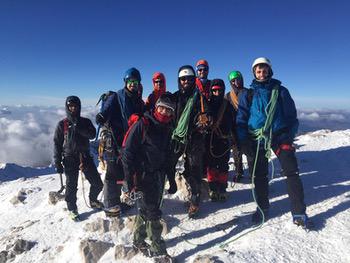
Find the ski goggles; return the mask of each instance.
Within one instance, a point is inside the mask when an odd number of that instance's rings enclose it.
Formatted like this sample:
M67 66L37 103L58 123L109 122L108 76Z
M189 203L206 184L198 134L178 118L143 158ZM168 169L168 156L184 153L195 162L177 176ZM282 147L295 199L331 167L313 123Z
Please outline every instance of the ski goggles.
M127 82L127 84L132 85L133 84L137 85L141 82L138 80L133 79L129 79L125 82Z

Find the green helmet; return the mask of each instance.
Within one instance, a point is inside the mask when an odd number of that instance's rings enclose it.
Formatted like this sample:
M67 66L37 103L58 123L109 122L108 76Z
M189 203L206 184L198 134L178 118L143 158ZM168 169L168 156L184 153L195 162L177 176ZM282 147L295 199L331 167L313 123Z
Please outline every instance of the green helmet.
M238 78L243 79L242 74L238 71L231 71L229 74L228 78L231 83L231 80L234 79Z

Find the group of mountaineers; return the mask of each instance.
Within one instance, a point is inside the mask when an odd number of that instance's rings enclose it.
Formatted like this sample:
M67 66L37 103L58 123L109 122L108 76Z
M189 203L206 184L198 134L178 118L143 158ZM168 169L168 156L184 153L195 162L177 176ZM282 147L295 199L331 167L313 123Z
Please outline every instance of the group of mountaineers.
M235 181L239 182L243 175L242 154L246 155L257 204L257 210L252 215L252 222L256 224L267 220L269 215L268 180L268 160L271 149L276 154L286 178L287 190L291 204L293 223L305 227L308 222L303 187L299 174L293 141L298 130L298 123L295 105L288 91L279 80L274 79L271 62L266 57L256 58L252 65L253 80L250 89L245 88L242 74L236 70L227 74L231 89L225 95L225 82L221 79L208 80L209 66L207 60L199 60L194 68L189 65L181 66L178 71L178 90L173 94L167 91L165 75L159 72L155 73L152 79L154 89L145 102L142 99L141 73L135 68L128 69L124 76L124 87L116 92L110 91L102 96L101 108L95 119L97 125L101 128L99 154L106 165L106 173L103 183L90 154L89 141L95 137L96 130L91 121L80 116L81 102L77 96L68 96L65 105L67 117L58 123L54 137L54 162L57 173L66 173L66 189L65 198L70 215L75 220L80 220L76 204L77 185L79 170L83 172L91 185L89 196L91 208L103 209L107 216L118 217L136 202L138 211L135 223L133 242L134 248L150 257L165 256L169 258L164 241L161 236L161 207L166 179L169 186L167 193L174 194L177 190L175 178L177 161L183 155L184 163L183 175L190 189L188 212L189 218L195 218L200 211L202 179L206 177L209 187L209 196L212 201L226 202L230 152L234 158ZM97 198L103 188L103 204ZM150 240L150 244L146 242L146 238Z

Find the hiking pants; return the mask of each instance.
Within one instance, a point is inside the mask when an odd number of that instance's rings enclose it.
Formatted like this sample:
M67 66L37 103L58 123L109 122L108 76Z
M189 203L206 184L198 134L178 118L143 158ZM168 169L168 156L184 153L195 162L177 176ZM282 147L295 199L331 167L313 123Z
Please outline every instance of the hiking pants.
M242 156L242 152L238 149L237 145L233 145L232 149L233 153L233 157L235 169L235 175L238 176L243 176L243 169Z
M148 237L151 241L151 250L156 253L163 254L166 252L166 248L165 243L161 236L162 230L163 228L160 222L161 214L160 205L161 205L164 188L165 172L150 172L144 174L143 179L141 185L141 190L143 194L142 198L137 200L138 214L135 221L134 242L136 244L140 244Z
M74 156L65 156L63 161L64 165L64 169L66 177L66 189L65 200L67 203L68 211L77 210L77 206L76 204L77 198L76 193L77 195L77 187L78 183L79 171L80 160L79 155ZM83 172L86 178L90 184L89 199L92 201L96 201L100 192L102 191L103 185L102 181L91 156L87 155L83 158Z
M205 149L205 144L204 135L199 133L194 133L191 137L187 146L185 153L184 177L186 181L190 186L191 190L191 203L198 206L200 201L201 186L203 170L203 156Z
M297 161L295 153L295 149L281 149L278 155L278 159L280 163L282 168L283 174L286 178L287 190L291 205L291 214L305 214L306 210L306 206L304 202L304 194L303 185L299 176L299 173ZM255 186L255 192L257 200L258 205L263 209L269 209L268 190L268 161L265 155L266 151L262 149L259 152L258 158L256 166L254 182ZM249 169L252 175L254 163L254 157L247 156L248 160Z
M107 160L107 168L104 183L104 205L107 209L121 204L120 200L122 181L124 179L124 175L122 163L120 159L121 158L115 159L117 160L111 159Z

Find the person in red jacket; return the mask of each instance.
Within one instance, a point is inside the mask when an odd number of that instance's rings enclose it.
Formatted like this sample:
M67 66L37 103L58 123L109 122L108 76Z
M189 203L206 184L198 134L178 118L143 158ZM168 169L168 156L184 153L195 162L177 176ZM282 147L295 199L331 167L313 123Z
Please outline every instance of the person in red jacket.
M154 89L152 92L148 97L145 104L146 110L150 110L154 109L156 101L158 100L160 96L166 92L166 80L164 74L160 72L155 72L152 78L153 85L153 89Z

